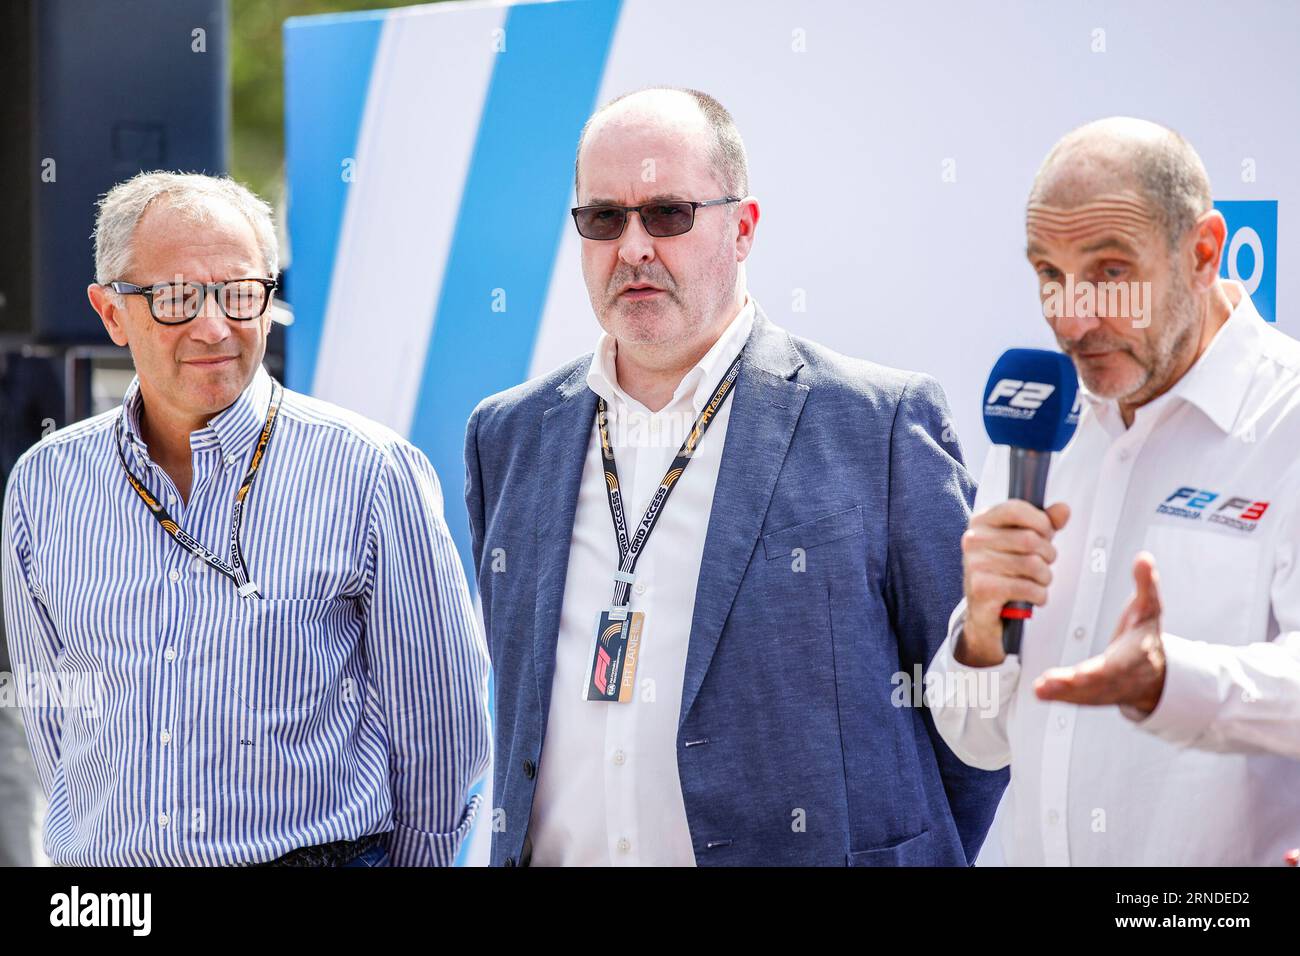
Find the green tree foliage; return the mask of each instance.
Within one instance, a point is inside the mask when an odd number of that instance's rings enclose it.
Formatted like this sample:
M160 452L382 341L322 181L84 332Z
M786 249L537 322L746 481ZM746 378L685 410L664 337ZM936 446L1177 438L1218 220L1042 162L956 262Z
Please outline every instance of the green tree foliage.
M231 174L278 207L284 196L284 88L282 32L284 21L290 17L396 8L430 0L230 0L232 126Z

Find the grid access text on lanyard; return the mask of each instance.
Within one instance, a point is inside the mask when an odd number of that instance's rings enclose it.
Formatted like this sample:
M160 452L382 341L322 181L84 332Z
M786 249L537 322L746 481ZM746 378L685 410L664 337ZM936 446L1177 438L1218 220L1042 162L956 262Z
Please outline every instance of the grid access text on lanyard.
M619 567L616 573L610 620L624 620L636 564L676 483L681 477L718 410L733 391L741 360L738 355L716 388L711 399L701 412L651 499L633 537L629 541L617 471L614 450L609 438L606 402L603 397L598 400L596 419L601 443L602 459L608 502L619 552Z
M273 389L266 418L249 469L238 490L232 509L229 564L191 536L173 519L159 500L149 492L145 485L132 471L122 451L120 419L116 439L118 455L128 482L159 524L177 543L234 582L241 597L261 597L258 585L250 580L239 543L243 507L266 453L283 396L283 387L277 382L272 382Z

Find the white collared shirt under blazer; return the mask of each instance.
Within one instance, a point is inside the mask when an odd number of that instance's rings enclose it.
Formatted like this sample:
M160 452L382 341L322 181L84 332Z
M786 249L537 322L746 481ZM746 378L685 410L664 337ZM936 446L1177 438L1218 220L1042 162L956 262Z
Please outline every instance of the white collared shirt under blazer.
M695 860L677 767L678 718L698 580L732 403L731 398L721 406L663 510L637 565L629 609L646 613L633 700L624 704L582 700L598 612L611 604L619 556L606 493L598 431L593 422L578 495L560 623L549 715L530 825L531 865L695 865ZM631 535L695 420L748 339L754 324L755 307L749 300L711 348L682 379L667 406L654 413L617 385L614 338L601 335L587 377L588 386L609 404L610 432Z
M54 433L25 453L11 473L4 512L4 594L6 629L17 683L40 693L61 685L84 694L30 696L22 714L49 806L44 845L53 863L68 865L230 865L268 861L293 850L393 830L389 851L395 865L450 864L474 818L480 798L468 791L487 766L490 743L486 698L487 658L455 547L445 524L439 480L425 455L390 430L336 407L286 390L269 446L243 511L241 551L262 598L240 598L233 581L175 543L129 486L114 444L118 441L133 470L187 533L226 560L234 498L253 457L271 398L272 380L262 368L237 401L190 436L193 476L187 503L140 438L138 380L119 408Z
M927 674L937 726L952 749L969 764L984 768L1011 766L1012 779L999 822L1006 860L1015 865L1282 865L1286 850L1300 845L1300 456L1300 344L1265 322L1238 285L1241 300L1195 365L1170 391L1137 410L1132 426L1125 430L1116 403L1088 397L1076 436L1051 465L1046 501L1068 503L1072 517L1054 541L1058 551L1047 603L1027 622L1020 656L1012 655L995 668L968 668L952 654L964 617L964 603L954 610L949 635ZM1145 719L1131 720L1116 706L1086 707L1037 699L1032 682L1049 667L1075 665L1104 650L1134 589L1131 564L1142 549L1157 559L1167 673L1158 707ZM975 502L977 512L1007 498L1008 450L992 449ZM993 700L970 693L982 678Z

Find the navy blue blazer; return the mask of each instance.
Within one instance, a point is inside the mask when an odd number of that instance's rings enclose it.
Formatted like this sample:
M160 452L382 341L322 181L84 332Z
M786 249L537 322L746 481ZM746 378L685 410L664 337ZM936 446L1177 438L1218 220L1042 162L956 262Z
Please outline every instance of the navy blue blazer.
M677 739L678 771L695 857L699 865L966 865L978 853L1009 775L967 767L945 746L927 710L899 689L899 675L927 665L944 638L950 612L962 597L961 540L975 487L965 468L942 391L933 379L842 356L777 328L759 310L742 358L708 527L689 642ZM493 863L507 866L521 863L548 716L569 543L597 397L585 384L591 355L479 403L467 425L466 496L479 589L496 682ZM508 555L507 573L492 573L494 550ZM805 570L793 573L793 549L804 548Z

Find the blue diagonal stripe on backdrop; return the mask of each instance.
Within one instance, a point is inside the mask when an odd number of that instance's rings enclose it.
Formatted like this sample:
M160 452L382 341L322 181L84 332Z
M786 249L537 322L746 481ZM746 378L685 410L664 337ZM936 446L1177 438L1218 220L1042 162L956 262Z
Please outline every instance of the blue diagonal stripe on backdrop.
M409 438L429 455L443 484L447 518L470 580L474 580L467 517L462 503L464 427L473 408L483 397L522 382L527 376L563 229L568 227L574 150L582 125L594 107L621 4L620 0L576 0L510 7L505 23L505 51L497 54L455 226ZM505 311L493 311L493 303L504 293Z
M284 24L286 177L289 184L288 232L291 238L292 264L289 273L288 298L295 308L295 322L286 331L286 386L309 394L312 389L334 263L349 186L343 179L343 159L354 158L376 51L385 17L382 12L289 19Z
M505 51L497 55L462 195L409 438L429 456L443 483L446 518L473 587L468 523L462 502L464 428L478 400L527 377L563 229L568 225L573 153L581 126L594 107L622 0L572 0L510 7L505 20ZM382 21L383 15L315 17L285 25L287 174L291 187L289 223L294 253L292 290L296 322L290 329L286 385L308 392L312 387L347 188L340 175L340 159L354 155ZM506 312L492 311L496 289L505 293ZM485 806L474 829L490 826L492 809ZM463 864L471 841L466 840L456 862Z

